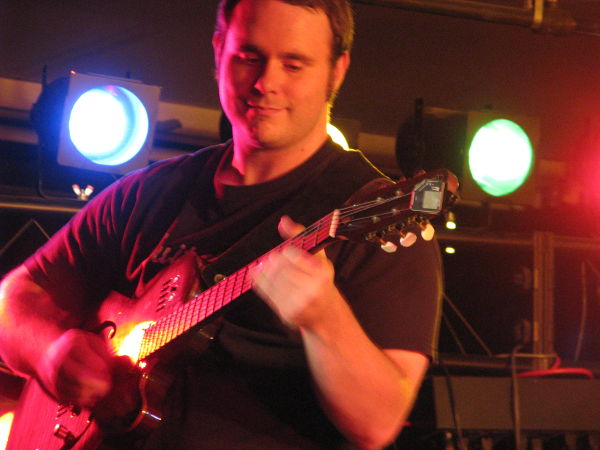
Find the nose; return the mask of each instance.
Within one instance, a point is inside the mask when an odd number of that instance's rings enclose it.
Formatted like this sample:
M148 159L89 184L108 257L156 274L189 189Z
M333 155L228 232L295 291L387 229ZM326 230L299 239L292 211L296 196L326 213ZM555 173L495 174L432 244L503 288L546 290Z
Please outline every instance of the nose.
M276 92L281 81L281 70L276 61L270 60L263 64L254 84L255 89L262 94L272 93Z

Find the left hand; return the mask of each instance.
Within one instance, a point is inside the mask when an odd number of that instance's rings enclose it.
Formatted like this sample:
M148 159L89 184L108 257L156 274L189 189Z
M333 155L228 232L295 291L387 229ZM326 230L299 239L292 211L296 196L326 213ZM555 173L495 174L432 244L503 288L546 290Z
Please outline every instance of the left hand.
M289 245L281 252L275 252L253 272L253 287L255 291L273 310L283 322L293 329L305 328L309 329L317 327L321 320L327 317L328 312L334 305L336 301L344 301L334 283L334 271L333 266L322 251L314 255ZM278 229L283 238L287 239L302 231L304 227L294 222L288 216L282 216Z

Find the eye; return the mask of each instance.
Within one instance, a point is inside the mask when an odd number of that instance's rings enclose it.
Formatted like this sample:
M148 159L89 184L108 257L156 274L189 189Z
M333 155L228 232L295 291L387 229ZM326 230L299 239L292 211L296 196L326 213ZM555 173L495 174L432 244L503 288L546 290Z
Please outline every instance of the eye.
M287 70L291 72L297 72L301 70L302 69L302 65L297 63L285 63L284 66L286 69Z
M255 65L260 64L262 60L261 59L257 54L250 52L243 52L238 55L238 59L242 62L249 65Z

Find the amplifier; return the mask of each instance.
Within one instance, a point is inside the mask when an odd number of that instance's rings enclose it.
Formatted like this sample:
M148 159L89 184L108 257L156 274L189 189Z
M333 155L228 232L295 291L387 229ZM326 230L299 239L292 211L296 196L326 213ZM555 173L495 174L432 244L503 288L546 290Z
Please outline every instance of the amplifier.
M457 429L456 418L464 431L510 431L514 430L512 390L512 377L442 376L434 376L427 379L422 389L413 416L413 424L440 430L453 430ZM596 432L600 431L600 380L552 378L518 378L518 389L522 431L527 432Z

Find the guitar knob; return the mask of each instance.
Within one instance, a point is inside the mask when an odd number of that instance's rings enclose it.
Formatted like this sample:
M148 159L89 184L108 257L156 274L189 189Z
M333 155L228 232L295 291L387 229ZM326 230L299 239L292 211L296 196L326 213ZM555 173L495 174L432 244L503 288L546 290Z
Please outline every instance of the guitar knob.
M426 241L430 241L434 238L435 231L434 227L428 222L427 222L423 224L420 224L421 230L421 234L422 238Z
M394 242L381 240L381 246L380 244L381 249L388 253L394 253L397 249L398 247L393 243Z
M417 236L413 233L411 232L407 232L409 233L401 233L400 242L401 246L405 247L409 247L413 245L416 241L417 240Z
M66 442L71 441L75 438L71 431L69 431L66 427L62 425L57 423L54 428L53 432L54 436L58 437Z

